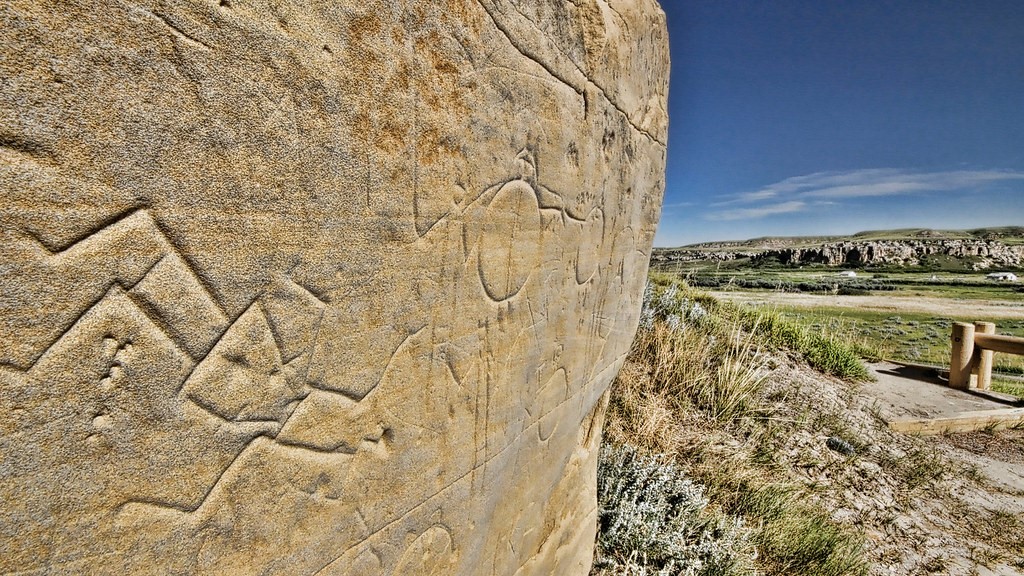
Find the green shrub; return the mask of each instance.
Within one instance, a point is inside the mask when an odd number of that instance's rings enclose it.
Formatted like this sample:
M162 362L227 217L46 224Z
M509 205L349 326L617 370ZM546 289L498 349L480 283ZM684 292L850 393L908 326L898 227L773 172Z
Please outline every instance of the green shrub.
M855 351L844 343L838 340L817 335L812 335L803 352L806 358L810 364L825 373L852 380L867 380L872 377Z
M745 308L735 308L736 312L743 321L746 329L762 337L767 345L777 348L785 348L801 353L810 365L825 373L850 380L867 380L871 377L855 348L838 339L814 332L794 322L787 320L779 312Z

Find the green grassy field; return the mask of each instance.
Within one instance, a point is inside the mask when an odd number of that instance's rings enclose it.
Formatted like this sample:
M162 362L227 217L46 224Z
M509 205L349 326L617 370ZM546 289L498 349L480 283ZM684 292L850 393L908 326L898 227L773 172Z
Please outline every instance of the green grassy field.
M894 296L955 298L981 300L1024 300L1024 284L995 282L986 278L984 272L954 271L857 271L855 279L838 276L839 269L821 267L791 268L759 268L750 266L749 260L742 259L720 263L696 262L663 263L654 267L659 271L679 276L693 286L710 289L749 290L777 290L793 292L833 293L845 288L875 292L891 292Z
M811 328L849 341L884 358L948 366L950 350L950 334L952 319L917 313L893 313L854 309L821 307L812 309L793 307L783 307L778 310L785 316ZM995 359L995 369L999 372L1010 374L1024 374L1024 357L1002 354L996 354ZM1014 336L1024 336L1024 320L994 319L998 333Z
M714 291L744 294L763 301L783 317L826 337L838 339L853 345L866 356L901 361L945 366L949 364L951 324L955 321L988 321L996 323L998 334L1024 337L1024 312L1018 317L1011 312L1024 301L1024 283L999 283L987 280L982 272L858 271L855 278L839 277L838 270L821 268L785 269L751 267L745 260L720 263L675 263L658 268L670 276L683 278L691 285ZM1024 376L1024 357L996 353L993 387L1000 391L1024 397L1024 384L1001 376ZM855 307L856 296L874 296L874 306ZM926 300L943 313L920 312L920 305ZM984 310L1001 314L1000 318L986 318Z

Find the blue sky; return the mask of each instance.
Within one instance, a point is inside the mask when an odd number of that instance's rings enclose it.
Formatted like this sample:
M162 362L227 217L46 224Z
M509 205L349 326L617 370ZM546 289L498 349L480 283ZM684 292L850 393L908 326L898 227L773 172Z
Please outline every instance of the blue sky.
M668 18L672 56L667 189L655 246L773 235L845 234L863 230L906 227L956 229L1000 225L1024 225L1024 0L901 1L775 0L660 0Z

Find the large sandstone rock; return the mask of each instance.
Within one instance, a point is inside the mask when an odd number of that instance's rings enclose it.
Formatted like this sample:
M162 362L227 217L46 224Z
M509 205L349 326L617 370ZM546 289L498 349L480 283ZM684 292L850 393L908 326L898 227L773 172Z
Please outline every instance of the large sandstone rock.
M632 340L663 185L668 58L664 18L655 0L334 0L7 0L0 7L0 571L55 574L584 574L590 562L595 526L594 475L603 396Z
M860 265L885 265L918 266L929 256L938 255L960 260L976 270L997 267L1020 267L1024 262L1024 246L1007 245L997 239L944 239L852 241L830 242L811 247L748 248L733 250L702 250L690 248L664 249L656 250L652 256L654 262L721 261L749 258L756 261L789 265L820 264L829 266Z
M831 266L852 265L900 265L913 266L920 265L923 259L932 255L946 256L956 259L968 260L976 270L994 267L1019 267L1024 260L1024 247L1007 245L997 240L975 240L945 239L941 240L889 240L828 243L812 248L789 248L768 250L755 255L754 259L775 261L785 264L823 264Z

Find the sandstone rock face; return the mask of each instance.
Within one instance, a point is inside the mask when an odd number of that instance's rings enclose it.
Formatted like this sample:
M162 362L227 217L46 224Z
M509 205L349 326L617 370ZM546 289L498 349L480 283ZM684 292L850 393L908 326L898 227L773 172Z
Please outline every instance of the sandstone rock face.
M9 0L0 8L0 572L91 574L586 574L595 528L594 477L604 394L632 341L664 181L668 58L665 20L655 0L270 1L266 0Z
M931 239L927 240L893 240L829 242L813 247L785 247L757 250L722 250L666 249L655 251L652 257L654 262L727 261L743 258L749 258L755 261L766 261L789 265L818 264L830 266L859 265L889 265L912 266L920 265L926 257L936 255L965 260L976 270L998 267L1019 267L1024 265L1024 246L1008 245L993 239Z
M996 240L894 240L890 241L850 242L828 243L816 248L790 248L765 251L755 258L775 260L783 264L823 264L832 266L873 264L918 265L926 256L939 255L959 259L972 259L974 269L983 269L995 266L1019 267L1024 261L1024 247L1006 245Z

